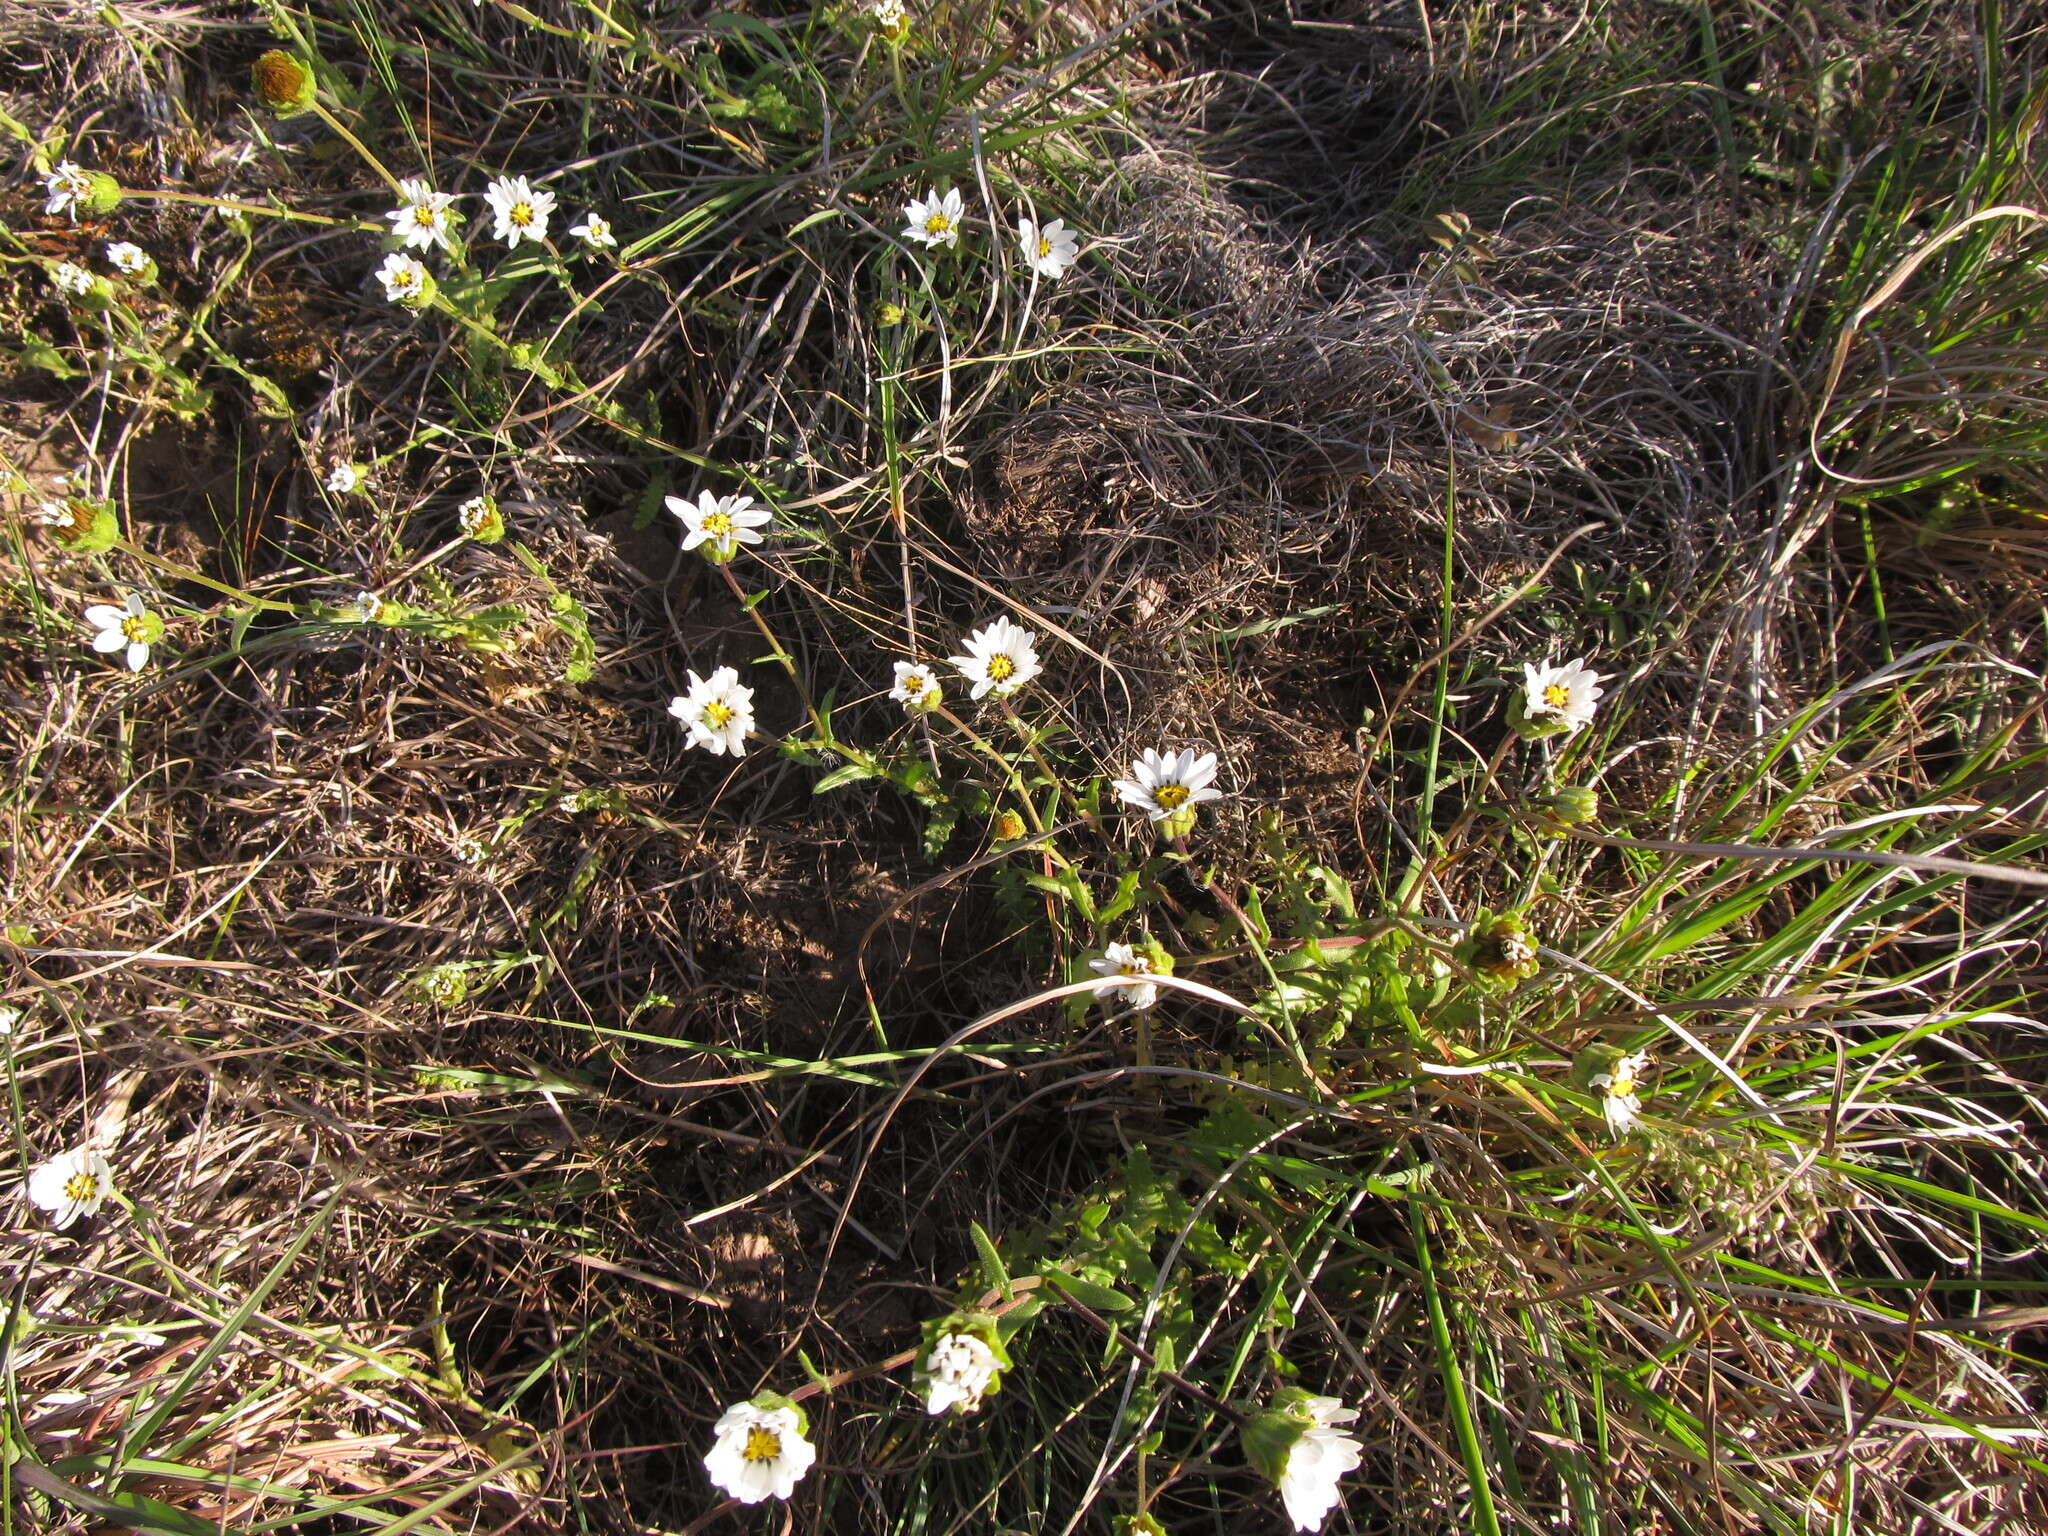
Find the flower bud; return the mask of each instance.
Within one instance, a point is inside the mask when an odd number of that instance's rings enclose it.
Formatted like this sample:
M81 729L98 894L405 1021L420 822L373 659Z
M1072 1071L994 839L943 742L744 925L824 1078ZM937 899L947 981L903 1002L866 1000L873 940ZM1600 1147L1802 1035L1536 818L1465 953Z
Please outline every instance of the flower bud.
M110 549L120 536L119 521L111 503L84 497L71 497L43 503L36 514L37 520L61 548L74 553L97 553Z
M261 55L252 66L252 85L255 93L263 103L281 116L301 112L313 106L316 84L312 71L304 62L284 50L272 49Z
M992 826L992 835L995 841L1000 843L1017 841L1025 836L1027 828L1023 818L1016 811L1004 809L995 816Z
M1493 915L1481 910L1475 917L1464 940L1454 950L1455 957L1485 981L1503 991L1511 991L1519 982L1534 976L1541 967L1535 937L1519 914L1511 911Z
M468 988L468 976L459 964L443 964L428 969L414 978L413 985L420 996L437 1007L445 1009L458 1006L466 997Z
M88 177L92 188L81 200L82 206L91 213L102 216L112 213L122 203L124 194L122 187L113 177L102 172L89 172Z
M1596 821L1599 815L1600 803L1597 792L1589 786L1568 786L1557 790L1540 802L1555 820L1567 826L1584 825Z

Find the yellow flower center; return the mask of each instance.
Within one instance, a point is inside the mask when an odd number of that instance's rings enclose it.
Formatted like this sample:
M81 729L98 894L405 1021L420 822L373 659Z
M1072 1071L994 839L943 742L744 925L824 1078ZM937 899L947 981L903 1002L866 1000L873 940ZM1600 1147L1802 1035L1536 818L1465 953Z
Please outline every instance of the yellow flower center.
M522 201L512 205L507 214L508 221L516 227L523 228L530 226L534 222L535 214L531 203Z
M708 514L702 520L702 527L705 532L719 539L727 538L733 531L734 525L731 517L728 513L721 511Z
M97 1183L90 1173L81 1171L72 1175L63 1186L63 1193L68 1200L75 1202L83 1202L92 1199L97 1191Z
M1013 659L1006 655L996 655L987 662L986 675L990 681L999 683L1007 680L1016 673L1016 664Z
M1037 252L1039 257L1043 258L1051 254L1052 248L1052 242L1041 234L1037 243Z
M1187 803L1191 795L1191 791L1186 785L1178 783L1167 783L1154 788L1153 799L1158 807L1170 812L1177 810Z
M147 625L145 615L130 615L121 621L120 630L124 638L132 642L147 640Z
M714 728L722 728L734 718L735 712L732 707L722 702L714 701L705 705L703 712L703 719Z
M1119 974L1125 977L1145 976L1150 974L1150 961L1143 958L1134 958L1120 963Z
M417 227L428 229L435 228L439 222L439 214L433 209L426 206L416 206L413 211L412 218Z
M952 220L943 213L934 212L926 219L924 227L928 235L939 236L948 232L953 226Z
M782 1450L780 1436L771 1427L756 1425L749 1428L742 1452L743 1459L754 1463L772 1461L780 1457Z

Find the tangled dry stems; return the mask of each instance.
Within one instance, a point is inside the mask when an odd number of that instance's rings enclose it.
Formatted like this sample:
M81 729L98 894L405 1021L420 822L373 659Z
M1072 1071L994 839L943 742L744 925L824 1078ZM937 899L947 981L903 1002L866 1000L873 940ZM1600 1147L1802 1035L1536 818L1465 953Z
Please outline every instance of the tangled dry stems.
M303 560L345 587L386 582L486 483L594 625L602 668L586 690L399 634L298 639L160 682L125 712L105 679L43 656L21 611L3 674L8 761L32 792L10 810L9 942L34 1023L16 1045L32 1143L64 1144L117 1110L158 1256L96 1229L31 1305L65 1324L15 1356L22 1401L83 1392L27 1420L38 1445L100 1436L195 1349L322 1213L321 1241L288 1264L263 1312L178 1406L198 1466L403 1507L474 1473L471 1524L558 1529L569 1507L630 1530L700 1510L692 1464L706 1408L749 1390L801 1325L838 1366L895 1348L960 1266L959 1226L1033 1221L1081 1186L1148 1108L1091 1085L1024 1109L1037 1081L977 1064L898 1124L818 1319L800 1316L868 1108L843 1079L765 1077L718 1046L796 1058L853 1050L864 1026L848 952L885 911L891 1046L911 1049L1029 982L985 898L951 889L903 902L925 873L907 818L888 802L814 802L792 766L686 764L658 711L683 659L746 660L757 640L726 596L635 525L653 452L528 381L478 385L482 424L403 459L369 523L320 499L283 428L255 417L178 431L176 457L260 465L261 501L224 529L195 515L128 419L103 457L134 466L155 535L258 570ZM1213 139L1136 124L1093 208L1119 241L1092 293L1106 347L1034 363L1029 383L965 381L919 425L915 537L983 586L901 577L880 476L881 432L851 386L890 367L866 288L810 251L763 262L762 237L833 201L873 219L896 195L857 118L830 169L710 166L679 145L664 183L625 151L670 137L703 104L652 63L610 81L582 141L539 126L544 104L588 97L580 61L555 41L487 19L493 69L529 84L494 109L437 89L435 130L450 164L584 167L614 205L691 188L732 198L721 226L603 291L604 323L575 330L574 364L594 396L658 406L675 446L771 475L822 537L775 557L776 605L817 688L871 697L877 658L1008 593L1117 665L1069 704L1083 749L1108 761L1158 735L1240 741L1237 783L1345 798L1361 716L1440 630L1437 576L1454 485L1461 621L1584 521L1602 525L1575 552L1605 582L1631 571L1679 615L1628 679L1635 730L1676 739L1632 754L1609 788L1645 804L1679 769L1739 762L1764 690L1719 675L1727 555L1780 504L1774 472L1805 400L1772 293L1796 262L1731 202L1637 194L1508 210L1452 257L1366 236L1358 217L1390 166L1340 166L1329 227L1306 232L1259 201L1292 166L1333 163L1359 53L1273 75L1227 120L1195 89ZM1412 1134L1483 1224L1445 1232L1447 1266L1487 1343L1509 1442L1552 1422L1537 1390L1570 1351L1560 1298L1680 1405L1769 1451L1795 1444L1887 1459L1886 1512L1974 1527L2038 1517L2033 1492L1978 1441L1934 1439L1886 1411L1897 1392L2024 1434L2026 1396L1947 1335L1797 1302L1697 1383L1654 1362L1702 1324L1669 1284L1531 1200L1514 1175L1562 1148L1451 1084L1432 1105L1319 1145L1348 1158ZM267 241L228 307L246 351L300 392L305 442L395 449L427 409L446 344L349 304L371 241L321 233ZM1389 1528L1464 1518L1432 1354L1368 1255L1300 1255L1336 1323L1328 1337L1388 1426L1365 1489ZM1739 1125L1660 1155L1659 1176L1732 1218L1734 1251L1833 1268L1875 1253L1901 1275L1926 1266L1822 1170L1784 1166ZM314 153L310 126L270 153L225 119L168 146L208 191L339 210L376 201L374 177ZM1800 814L1817 822L1912 802L1946 728L1934 703ZM1857 672L1868 632L1781 623L1743 663L1788 705ZM12 43L68 56L78 100L153 81L131 51L66 49L90 20L38 0ZM1955 374L1900 374L1874 351L1844 396L1856 410L1944 404ZM1650 1419L1610 1448L1609 1488L1677 1476L1704 1508L1723 1507L1711 1475L1673 1474ZM124 18L185 51L187 82L237 57L211 18L126 6ZM201 288L231 242L218 221L167 207L152 224ZM20 403L14 427L55 468L87 402L52 391ZM504 979L443 1010L413 985L431 965L501 956ZM508 556L468 550L453 576L537 611L544 596ZM1795 1389L1817 1346L1885 1387L1833 1407ZM1543 652L1560 615L1536 605L1487 632L1479 660ZM1992 349L1971 398L2025 399L2030 362ZM519 335L551 335L565 306L541 285L504 317ZM2013 968L1988 962L1946 1005L2013 999ZM1589 928L1621 904L1591 858L1577 870ZM53 614L90 598L87 572L40 571ZM8 1268L48 1275L49 1239L9 1232ZM1194 1026L1158 1047L1207 1061L1233 1041ZM480 867L458 850L508 817L528 818ZM1457 906L1489 893L1478 855L1445 876ZM1314 620L1230 644L1206 637L1315 609ZM1021 300L998 282L981 299L997 337ZM186 1508L232 1523L263 1508L256 1495ZM1019 1148L1072 1129L1070 1155L1041 1166ZM1573 1021L1594 1028L1614 1001L1588 985ZM1409 38L1382 64L1388 83L1418 76ZM1822 1207L1846 1216L1838 1249L1807 1230ZM2024 743L2035 717L2007 699L1990 708ZM2025 529L1995 535L2000 558L2034 559ZM1802 616L1833 573L1773 601ZM1244 858L1255 825L1236 812L1218 824ZM1507 56L1466 62L1479 80L1521 67ZM462 1367L440 1376L438 1318ZM1477 739L1491 699L1456 718Z

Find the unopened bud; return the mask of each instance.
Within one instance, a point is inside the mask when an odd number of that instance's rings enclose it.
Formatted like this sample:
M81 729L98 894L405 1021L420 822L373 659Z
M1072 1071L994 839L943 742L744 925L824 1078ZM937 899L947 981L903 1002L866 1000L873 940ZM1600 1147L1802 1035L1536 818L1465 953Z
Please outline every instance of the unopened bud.
M1598 793L1589 786L1569 786L1555 791L1541 803L1555 820L1566 825L1585 825L1597 820L1600 808Z

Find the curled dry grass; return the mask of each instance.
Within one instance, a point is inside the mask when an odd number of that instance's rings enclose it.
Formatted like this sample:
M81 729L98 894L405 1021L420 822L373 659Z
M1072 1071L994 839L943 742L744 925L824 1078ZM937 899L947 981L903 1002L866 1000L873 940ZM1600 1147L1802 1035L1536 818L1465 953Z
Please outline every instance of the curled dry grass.
M364 288L378 245L349 226L233 225L190 204L129 204L103 232L41 218L20 176L5 213L44 260L130 237L163 254L168 332L211 360L209 409L182 419L141 379L13 377L6 451L37 496L85 453L143 550L264 591L424 597L412 567L490 487L545 577L503 549L465 548L442 568L469 600L519 606L526 642L507 660L402 630L256 624L224 653L189 621L142 685L75 664L72 617L112 571L16 540L4 612L10 1076L22 1166L95 1130L118 1151L125 1208L68 1237L9 1223L9 1434L71 1488L134 1494L145 1518L371 1529L678 1529L708 1508L695 1462L709 1416L762 1381L869 1363L905 1346L963 1269L970 1215L1023 1250L1069 1240L1070 1203L1142 1145L1163 1174L1144 1340L1182 1325L1178 1371L1225 1394L1262 1389L1280 1359L1365 1406L1374 1433L1349 1506L1359 1527L1984 1530L2039 1524L2038 1367L2013 1304L2038 1283L2037 911L2029 896L1946 876L1537 841L1521 816L1541 777L1524 757L1491 778L1501 663L1560 648L1626 658L1601 728L1566 757L1645 839L1817 843L1855 822L1865 845L2022 861L2038 803L2032 361L2010 318L2039 312L2038 243L2014 219L1926 252L1937 192L1955 216L2036 195L2030 17L2007 15L2004 79L1960 85L1954 40L1851 15L1815 38L1753 10L1717 20L1480 7L1417 19L962 10L920 40L901 75L843 18L687 9L608 47L452 6L321 12L312 35L380 154L470 194L495 171L549 173L617 216L634 264L569 295L531 280L498 316L553 372L397 319ZM1009 602L1065 631L1055 670L1080 772L1167 735L1223 742L1241 798L1213 824L1220 880L1243 893L1314 857L1420 929L1534 897L1554 966L1513 1001L1402 1026L1362 1013L1303 1077L1198 1011L1160 1018L1146 1065L1122 1028L1005 1023L869 1137L902 1077L963 1020L1039 986L1086 936L996 874L945 879L986 846L969 826L932 862L894 799L811 796L811 768L686 760L659 707L683 673L760 654L749 619L642 514L726 475L774 495L792 532L757 571L802 675L868 740L896 727L872 700L883 665ZM799 1517L825 1529L1100 1528L1144 1491L1170 1530L1267 1519L1222 1417L1050 1321L977 1439L906 1427L900 1389L868 1381L818 1405L833 1476L806 1484ZM315 124L247 119L231 98L262 35L228 14L122 5L121 26L34 0L5 40L47 83L3 102L123 177L347 220L382 211L382 185ZM1006 214L1020 195L1112 240L1054 298L995 262L924 268L886 240L902 198L939 180ZM1589 1043L1658 1042L1648 1134L1611 1146L1561 1065ZM1153 917L1202 977L1249 997L1269 980L1194 883ZM1929 126L1897 183L1867 156L1824 186L1776 174L1909 121ZM1969 650L1944 583L1964 558L1988 562L2014 600ZM0 277L11 321L68 340L32 264ZM596 674L569 685L558 594L588 616ZM45 1529L84 1529L106 1509L53 1506L17 1476L11 1493ZM1587 523L1548 581L1475 634L1465 633ZM322 495L326 467L377 460L366 502ZM1203 1117L1233 1107L1286 1131L1252 1149ZM800 119L708 114L773 83ZM1294 852L1262 842L1261 803L1287 805ZM436 1005L419 978L453 964L467 995ZM1391 712L1418 658L1467 639Z

